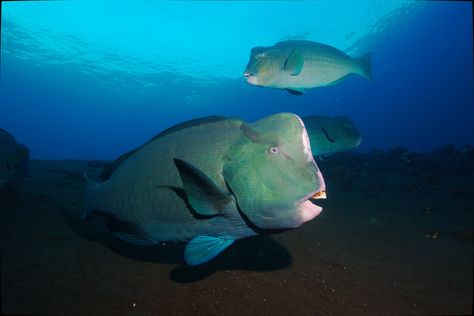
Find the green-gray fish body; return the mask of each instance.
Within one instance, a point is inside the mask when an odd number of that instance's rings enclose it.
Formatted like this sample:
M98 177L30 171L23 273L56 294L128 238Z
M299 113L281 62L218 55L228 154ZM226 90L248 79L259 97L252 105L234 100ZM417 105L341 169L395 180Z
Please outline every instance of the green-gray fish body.
M303 117L302 119L307 130L310 141L313 156L322 156L351 150L359 146L362 140L360 133L353 122L349 117L344 116L333 117L318 115L317 115Z
M17 142L13 136L3 129L0 128L0 187L17 184L27 176L29 171L29 149L24 145Z
M368 54L361 58L354 58L331 46L316 42L299 40L290 40L281 42L269 47L255 47L251 50L250 59L244 74L249 84L260 86L284 89L293 94L302 94L305 89L331 85L336 84L352 73L371 79L371 53Z
M309 198L325 190L324 181L312 156L307 134L301 119L293 114L284 113L270 116L253 123L248 123L232 118L212 117L190 121L164 131L137 149L121 157L103 172L102 178L106 181L99 183L90 182L86 194L86 215L92 211L109 216L113 221L121 224L116 235L122 239L143 244L151 244L167 241L190 241L186 247L185 258L188 263L193 265L206 262L226 248L235 240L268 231L295 228L319 214L321 208L312 203Z

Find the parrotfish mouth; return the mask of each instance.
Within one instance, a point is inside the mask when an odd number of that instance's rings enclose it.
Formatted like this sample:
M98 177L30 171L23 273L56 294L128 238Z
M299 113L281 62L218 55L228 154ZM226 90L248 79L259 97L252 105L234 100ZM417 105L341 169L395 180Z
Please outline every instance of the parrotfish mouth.
M298 208L300 211L300 218L303 223L307 222L311 220L320 214L323 208L313 203L313 200L320 199L326 199L326 190L320 190L310 194L304 197L300 202Z
M255 75L250 73L247 71L245 71L244 74L243 74L246 79L247 82L251 84L256 84L256 77Z

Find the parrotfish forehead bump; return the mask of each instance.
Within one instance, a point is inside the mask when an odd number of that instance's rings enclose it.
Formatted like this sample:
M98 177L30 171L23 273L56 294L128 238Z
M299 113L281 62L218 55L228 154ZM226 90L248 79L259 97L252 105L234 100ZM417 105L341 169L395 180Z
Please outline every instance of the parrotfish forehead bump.
M271 83L272 78L273 74L272 65L272 58L269 54L270 52L267 47L254 47L251 51L249 61L246 68L244 72L244 76L248 83L255 85L261 86L265 86Z
M265 51L265 47L262 47L258 46L260 47L255 47L251 49L251 57L257 55L255 54L263 53Z
M297 154L293 157L302 162L302 166L305 174L306 181L309 181L312 185L310 189L313 192L305 192L309 195L302 199L306 200L310 197L319 192L325 192L326 189L323 177L314 159L311 148L309 137L306 129L304 123L298 115L291 114L292 125L294 130L292 144L295 147Z
M314 182L315 187L314 187L313 191L309 193L300 200L298 208L299 212L298 217L299 217L298 221L302 224L307 222L313 219L321 213L322 207L316 205L308 199L326 199L326 188L324 178L317 165L312 154L309 138L304 124L300 117L296 116L297 119L302 128L301 135L301 140L303 147L303 152L306 159L309 164L315 166L312 172L316 172L313 176L315 181Z
M258 70L259 60L264 56L264 52L265 48L263 47L253 47L251 51L249 61L247 65L246 70L244 74L244 77L246 74L251 75L255 75Z
M310 142L307 131L303 122L299 116L296 116L298 120L302 127L302 131L301 135L303 147L303 151L306 158L308 162L313 161L315 161L314 160L311 149Z

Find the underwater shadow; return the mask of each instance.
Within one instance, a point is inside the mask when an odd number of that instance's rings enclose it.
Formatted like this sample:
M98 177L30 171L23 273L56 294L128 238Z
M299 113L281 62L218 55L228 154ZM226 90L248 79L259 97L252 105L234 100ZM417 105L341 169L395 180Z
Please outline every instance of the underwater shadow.
M84 238L101 244L122 256L137 260L158 263L179 265L170 272L170 279L180 283L189 283L201 280L211 275L216 271L229 270L270 271L286 268L292 264L292 257L286 248L269 236L257 236L236 241L222 253L207 263L197 266L190 266L186 264L183 258L185 243L162 243L158 245L148 246L133 245L117 238L106 228L106 218L98 217L80 221L78 213L63 206L61 212L68 226L72 232Z
M177 282L184 283L188 283L198 281L220 270L239 270L262 271L271 271L285 268L291 265L292 261L292 256L282 245L269 236L256 236L237 241L222 253L208 263L197 266L182 265L173 269L170 273L170 277ZM180 255L184 252L184 244L183 251Z

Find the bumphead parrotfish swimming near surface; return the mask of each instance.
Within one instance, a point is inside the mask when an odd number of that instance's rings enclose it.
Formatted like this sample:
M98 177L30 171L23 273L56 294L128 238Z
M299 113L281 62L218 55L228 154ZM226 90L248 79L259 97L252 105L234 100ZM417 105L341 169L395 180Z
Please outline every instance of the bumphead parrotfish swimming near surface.
M269 116L253 123L246 123L239 119L213 116L189 121L165 130L140 147L120 157L103 171L101 177L104 182L96 183L89 180L86 191L84 218L93 213L107 215L117 237L130 242L143 245L169 241L188 241L184 256L187 264L196 265L209 261L238 239L260 234L267 234L295 228L312 219L320 213L322 208L312 203L310 199L325 198L325 186L323 178L313 158L307 133L302 121L296 114L282 113Z
M3 129L0 128L0 188L17 184L27 176L29 171L29 149L24 145L18 143L12 135Z
M372 52L360 58L354 58L331 46L316 42L300 40L281 41L271 47L256 47L252 48L249 62L244 73L244 76L249 84L258 86L285 89L290 93L297 95L303 95L304 89L333 85L343 80L350 74L357 74L371 80L371 60Z
M313 156L322 156L351 150L358 147L362 140L360 133L351 119L346 116L330 117L328 116L315 115L303 117L302 119L305 125L310 141Z

